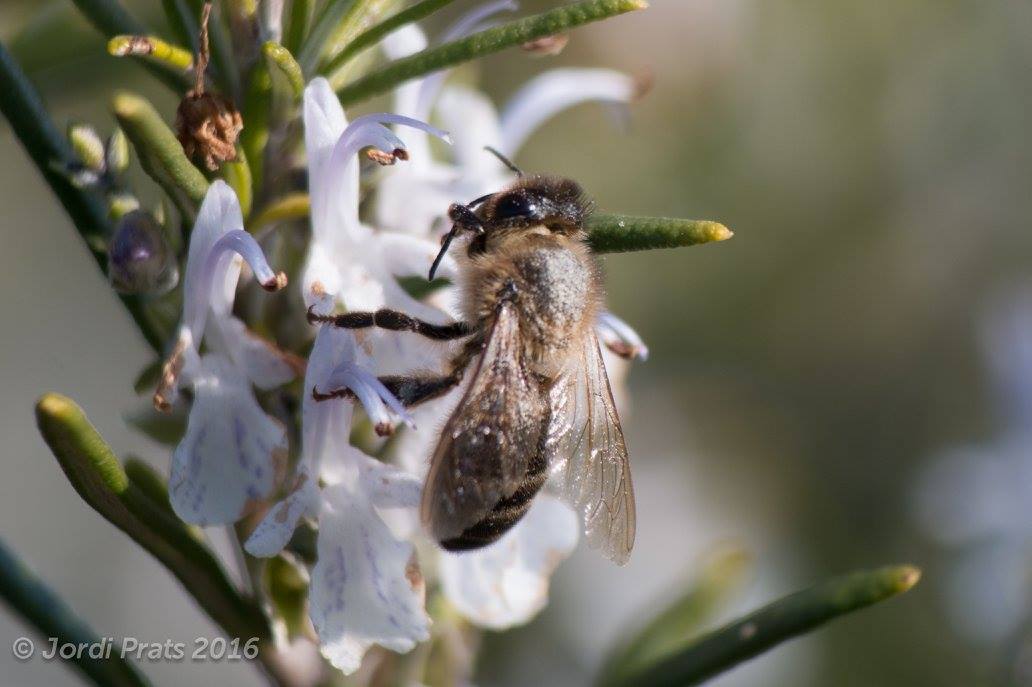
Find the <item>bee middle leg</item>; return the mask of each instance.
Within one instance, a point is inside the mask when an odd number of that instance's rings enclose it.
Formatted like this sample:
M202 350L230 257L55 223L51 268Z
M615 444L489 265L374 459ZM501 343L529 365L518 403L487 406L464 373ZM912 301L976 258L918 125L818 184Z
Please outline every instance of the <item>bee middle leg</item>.
M384 308L373 312L351 312L334 315L318 315L310 307L307 314L307 319L310 324L330 324L338 328L359 329L375 327L393 331L409 331L434 340L445 341L464 337L473 333L473 328L469 323L458 321L442 325L430 323L399 311Z
M480 341L469 341L462 352L451 361L449 373L436 375L432 374L392 375L381 376L377 379L407 408L444 396L461 383L466 369L480 346ZM334 399L356 399L355 393L347 387L326 392L321 392L315 387L312 392L313 399L318 402Z

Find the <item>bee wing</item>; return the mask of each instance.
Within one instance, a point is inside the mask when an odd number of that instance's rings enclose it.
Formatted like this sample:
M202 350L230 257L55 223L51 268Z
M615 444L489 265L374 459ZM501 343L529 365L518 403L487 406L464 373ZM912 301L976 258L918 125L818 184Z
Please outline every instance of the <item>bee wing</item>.
M593 333L550 393L551 418L547 440L553 482L582 517L586 537L591 547L601 549L606 557L621 565L628 560L635 538L635 503L626 445L597 339Z
M547 406L536 380L532 379L524 364L519 334L519 317L513 305L503 303L496 317L469 386L444 428L433 456L421 502L421 520L440 542L453 538L481 520L502 499L512 496L524 481L531 461L538 454Z

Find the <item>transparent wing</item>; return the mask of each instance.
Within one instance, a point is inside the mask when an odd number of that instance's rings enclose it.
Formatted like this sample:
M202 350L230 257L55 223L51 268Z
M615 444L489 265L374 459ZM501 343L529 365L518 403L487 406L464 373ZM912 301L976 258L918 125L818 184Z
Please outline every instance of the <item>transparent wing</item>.
M512 496L525 479L530 462L539 450L547 412L546 400L538 385L525 368L520 345L518 315L511 304L503 304L492 326L482 355L477 363L470 385L443 429L432 459L421 503L421 520L439 541L453 538L481 520L503 498Z
M601 550L607 558L621 565L628 560L635 539L635 504L626 445L597 339L593 333L550 393L551 417L546 445L549 453L552 482L582 517L585 534L590 546Z

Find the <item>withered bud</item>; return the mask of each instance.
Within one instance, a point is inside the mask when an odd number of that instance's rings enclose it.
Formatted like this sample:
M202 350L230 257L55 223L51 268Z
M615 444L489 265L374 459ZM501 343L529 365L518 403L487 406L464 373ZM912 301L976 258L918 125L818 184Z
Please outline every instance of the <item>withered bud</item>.
M525 52L533 56L554 56L560 54L567 44L569 40L569 34L563 33L541 37L521 44L521 49Z
M199 154L209 171L215 171L222 162L236 159L235 145L243 126L242 117L231 101L221 96L209 93L205 90L205 74L209 60L208 25L213 3L206 1L202 8L199 32L198 50L194 65L195 87L184 96L177 109L176 124L177 136L187 156L193 158Z
M383 166L388 166L392 165L398 160L407 161L409 157L408 151L402 148L397 148L388 153L372 147L366 150L366 156L371 160Z
M188 92L177 108L176 122L177 136L188 158L200 157L209 171L216 171L220 163L236 159L236 141L243 127L242 117L233 104L224 97L204 91L198 93L198 88Z

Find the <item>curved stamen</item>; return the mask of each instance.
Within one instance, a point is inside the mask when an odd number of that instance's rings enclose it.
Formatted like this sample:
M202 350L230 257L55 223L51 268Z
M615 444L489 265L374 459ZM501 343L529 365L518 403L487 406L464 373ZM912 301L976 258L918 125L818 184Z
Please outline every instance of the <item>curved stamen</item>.
M401 115L386 113L375 113L357 118L347 126L334 146L327 163L325 193L345 193L348 197L338 206L344 215L335 219L345 222L347 229L355 231L358 225L358 164L356 156L361 149L370 146L393 157L400 157L397 151L405 151L405 144L396 134L384 125L390 124L408 126L425 132L450 143L451 139L449 134L420 120ZM316 222L314 226L329 228L335 225L334 218L325 217ZM319 203L327 212L333 204Z
M415 428L414 420L398 399L384 386L376 376L353 361L347 360L337 367L329 377L329 384L336 389L345 387L351 390L365 409L378 434L383 435L390 434L393 430L392 412L410 427Z
M545 72L530 80L510 98L500 117L502 135L501 150L507 155L513 155L533 132L544 122L562 110L590 101L626 105L641 94L641 86L639 81L627 75L607 69L570 69L564 68Z

